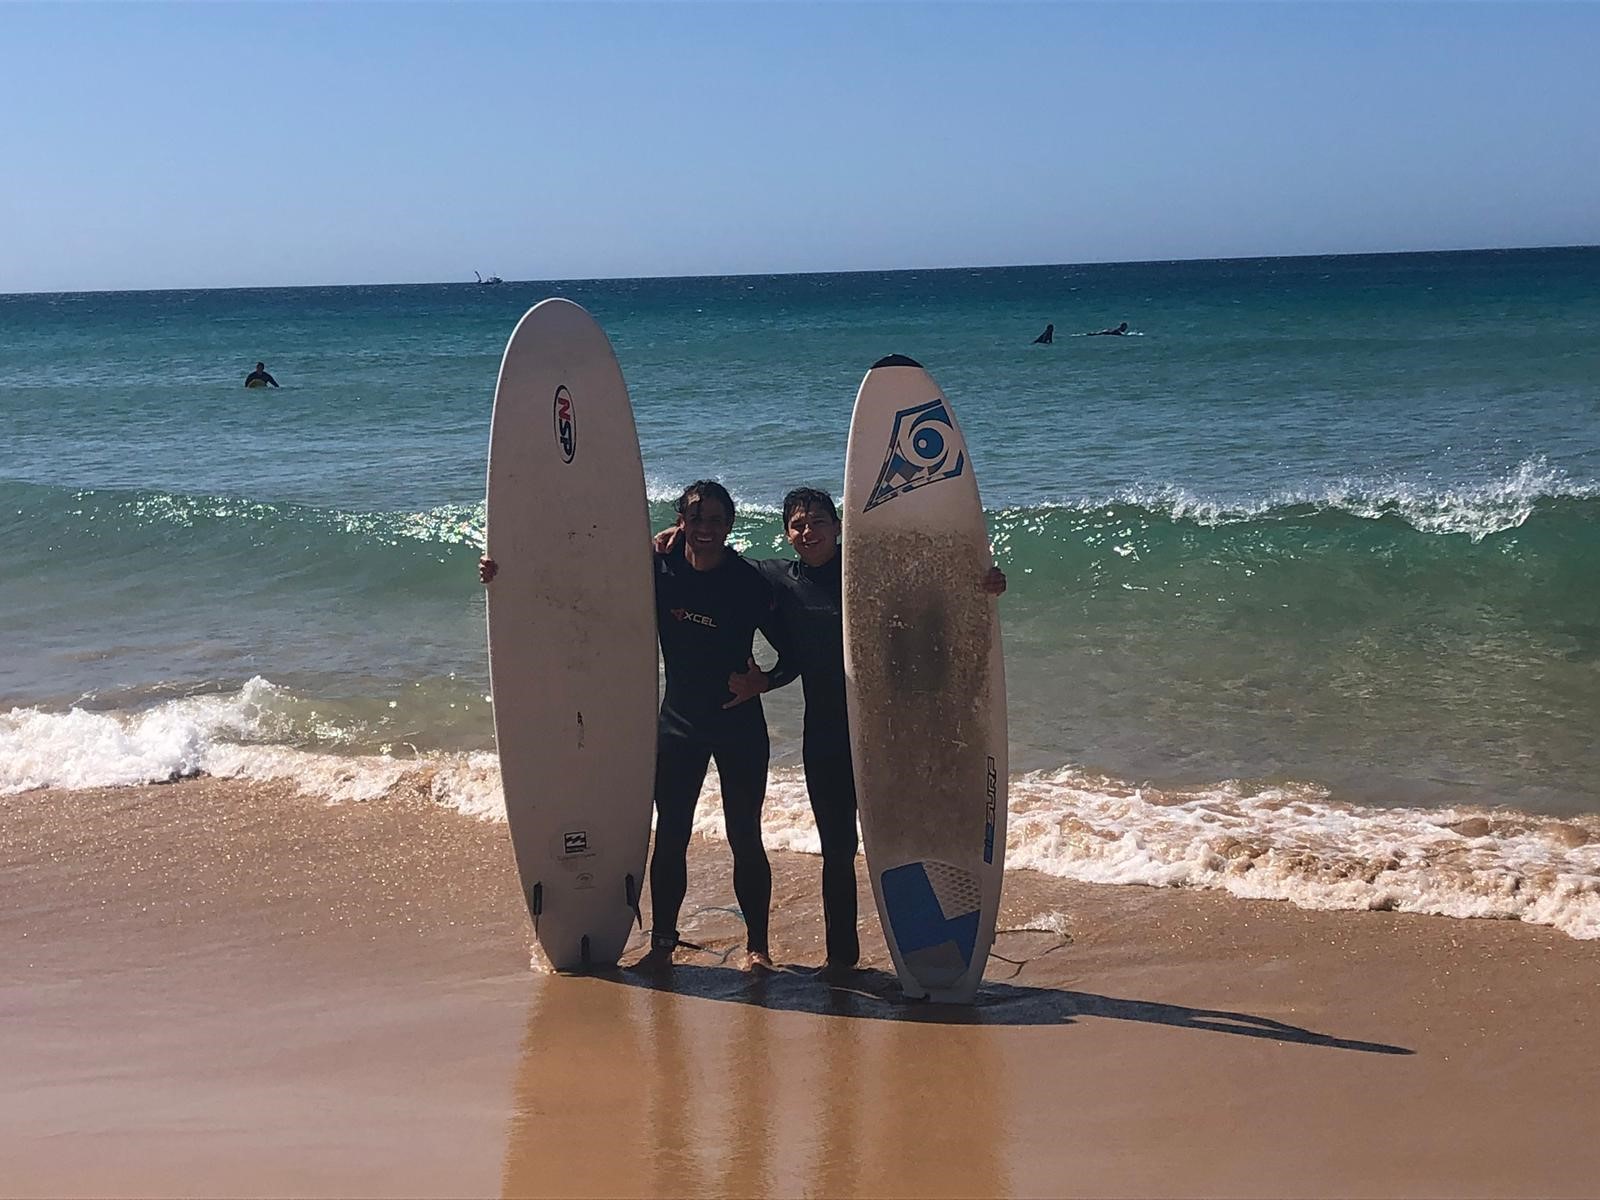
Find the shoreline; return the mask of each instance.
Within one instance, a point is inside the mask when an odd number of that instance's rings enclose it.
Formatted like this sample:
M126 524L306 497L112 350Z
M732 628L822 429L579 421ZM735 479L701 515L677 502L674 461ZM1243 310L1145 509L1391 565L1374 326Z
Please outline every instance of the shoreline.
M822 961L817 858L774 850L773 946L783 971L763 980L721 966L718 955L742 943L724 844L695 839L685 934L711 948L660 979L626 971L584 979L537 974L504 828L432 805L426 792L335 806L297 796L292 786L203 778L164 785L0 796L0 871L8 899L0 923L12 968L0 980L0 1194L767 1195L1588 1195L1600 1166L1588 1103L1600 1063L1590 1010L1600 989L1600 946L1527 924L1373 912L1319 912L1203 891L1075 883L1023 870L1008 872L1001 928L1050 930L1001 934L979 1004L968 1010L897 1004L869 890L862 888L863 972L832 988L806 969Z
M1007 878L1030 869L1050 878L1088 883L1211 890L1247 899L1285 901L1311 910L1398 911L1466 919L1516 920L1552 927L1579 941L1600 941L1600 812L1541 813L1494 802L1367 804L1316 783L1280 778L1231 778L1184 785L1068 767L1011 772L1008 783ZM134 719L102 712L0 714L0 740L9 718L21 747L0 791L53 781L65 792L104 786L148 786L136 781L209 779L247 788L289 788L313 800L388 804L420 801L505 824L497 760L489 750L457 750L365 753L300 748L274 741L237 740L242 729L273 725L273 707L310 712L305 702L257 676L236 693L171 700ZM819 852L802 770L788 748L774 752L761 819L768 848ZM695 818L695 830L714 839L723 836L714 769ZM798 705L773 703L767 715L778 744L797 740ZM78 746L113 747L112 753L84 760Z

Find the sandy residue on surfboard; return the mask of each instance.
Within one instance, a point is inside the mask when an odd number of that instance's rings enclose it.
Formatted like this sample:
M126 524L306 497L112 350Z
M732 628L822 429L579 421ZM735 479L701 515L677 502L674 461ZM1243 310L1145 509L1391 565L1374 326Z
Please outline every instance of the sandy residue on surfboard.
M919 824L933 831L971 825L974 846L982 846L985 813L972 799L985 791L992 681L989 648L994 628L992 600L978 585L981 564L987 561L987 546L981 536L899 529L853 532L853 563L868 565L846 573L846 609L858 646L880 630L884 654L852 656L855 695L874 707L856 716L861 734L856 768L861 792L881 797L915 796ZM896 840L915 844L916 838L896 835Z

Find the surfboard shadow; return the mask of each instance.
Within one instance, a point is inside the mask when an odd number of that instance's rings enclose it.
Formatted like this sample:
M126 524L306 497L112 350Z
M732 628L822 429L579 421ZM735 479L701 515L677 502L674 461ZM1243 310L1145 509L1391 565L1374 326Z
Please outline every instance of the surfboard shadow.
M1201 1008L986 980L971 1006L939 1005L905 1000L893 973L877 969L861 969L841 979L829 979L812 970L790 969L756 975L721 965L678 964L669 971L649 972L625 970L609 973L607 977L623 985L782 1011L873 1020L912 1022L925 1024L1032 1027L1075 1024L1085 1017L1133 1021L1348 1051L1404 1056L1416 1053L1407 1047L1337 1037L1254 1014Z

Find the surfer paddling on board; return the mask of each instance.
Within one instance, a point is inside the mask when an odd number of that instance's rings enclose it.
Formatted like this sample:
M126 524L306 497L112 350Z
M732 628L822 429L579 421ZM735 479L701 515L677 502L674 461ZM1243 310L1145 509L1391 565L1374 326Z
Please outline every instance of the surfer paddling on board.
M244 383L245 388L256 388L268 386L279 388L280 386L273 376L266 371L264 362L258 361L254 370L246 376Z
M1129 332L1129 328L1128 324L1125 320L1116 327L1093 331L1084 336L1124 336Z
M807 789L822 848L822 885L828 972L841 973L855 968L859 958L855 861L858 849L857 804L845 695L839 514L830 494L819 489L801 486L790 491L783 499L784 535L798 558L757 560L755 565L774 590L784 642L776 668L754 686L781 687L799 675L804 689L803 758ZM1004 592L1008 581L999 568L991 567L981 580L982 589L994 596ZM670 554L682 536L676 527L657 536L656 550Z

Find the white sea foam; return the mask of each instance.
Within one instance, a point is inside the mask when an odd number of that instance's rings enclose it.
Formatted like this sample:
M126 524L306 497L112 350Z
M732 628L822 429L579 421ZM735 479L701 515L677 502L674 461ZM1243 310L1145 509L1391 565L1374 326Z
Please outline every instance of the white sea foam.
M1593 497L1598 492L1594 487L1578 485L1542 457L1523 461L1505 477L1475 487L1434 491L1404 483L1376 491L1348 483L1330 491L1321 503L1371 520L1394 513L1422 532L1467 535L1472 542L1524 525L1541 499Z
M1381 808L1344 805L1309 783L1254 788L1231 781L1191 790L1156 790L1067 768L1012 777L1007 866L1092 883L1214 889L1245 898L1283 900L1309 909L1396 910L1456 917L1516 919L1554 927L1577 939L1600 939L1600 814L1560 820L1495 808ZM479 820L505 821L497 759L485 752L392 756L331 754L284 745L293 697L259 677L232 694L186 697L134 713L17 709L0 716L0 795L47 787L68 789L159 782L202 772L220 777L291 782L301 793L331 803L371 802L402 794L420 795ZM821 851L800 770L779 767L771 773L763 822L768 846L811 854ZM703 837L725 837L714 769L697 810L695 829Z
M1020 776L1012 781L1007 865L1089 882L1208 888L1248 898L1283 900L1311 909L1396 910L1458 917L1509 918L1554 926L1576 938L1600 938L1600 817L1559 820L1502 810L1357 807L1333 802L1322 789L1303 784L1254 789L1229 781L1204 789L1162 792L1066 769Z
M1349 478L1313 490L1283 491L1247 502L1200 496L1186 489L1168 486L1132 488L1108 498L1072 501L1062 506L1072 511L1088 513L1120 505L1132 505L1204 526L1221 526L1292 514L1294 510L1336 511L1372 521L1392 516L1425 533L1464 535L1474 542L1524 525L1542 500L1600 498L1600 486L1577 482L1542 455L1524 460L1501 477L1477 485L1439 489L1408 480L1369 480Z
M73 708L64 713L49 713L34 709L17 709L0 716L0 796L43 787L85 788L167 781L209 770L208 757L219 743L232 739L275 736L281 732L281 720L268 705L277 688L258 676L233 694L184 697L136 713L105 713Z

